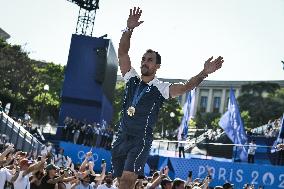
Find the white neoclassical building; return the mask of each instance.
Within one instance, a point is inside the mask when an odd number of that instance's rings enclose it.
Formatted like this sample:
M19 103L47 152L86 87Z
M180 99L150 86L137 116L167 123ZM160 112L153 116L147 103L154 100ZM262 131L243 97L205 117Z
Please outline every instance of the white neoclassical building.
M276 83L280 85L281 88L284 88L284 80L268 81L221 81L205 80L197 87L196 91L194 109L195 111L193 115L195 115L197 111L204 112L209 112L224 113L228 104L230 89L232 87L235 93L236 98L241 95L241 86L246 84L250 84L262 82ZM160 80L171 82L184 82L184 80L174 80L162 79ZM180 99L181 104L183 105L186 99L186 95L183 95Z
M214 112L223 114L226 110L228 103L230 90L231 86L235 92L236 99L241 93L241 86L246 84L250 84L262 82L276 83L280 85L281 88L284 88L284 80L261 81L221 81L205 80L197 87L195 96L194 111L196 111L192 114L195 115L197 111L204 112ZM177 79L171 79L159 78L160 80L172 83L177 83L184 82L187 80ZM186 95L184 95L179 98L181 105L183 105L186 99ZM117 81L122 81L122 80L121 76L118 76Z

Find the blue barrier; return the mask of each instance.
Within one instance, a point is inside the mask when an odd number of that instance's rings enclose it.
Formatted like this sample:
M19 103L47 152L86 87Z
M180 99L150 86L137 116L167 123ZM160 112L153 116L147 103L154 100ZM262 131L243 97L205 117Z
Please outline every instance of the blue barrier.
M172 165L175 172L175 176L186 180L189 169L193 171L193 178L199 178L203 179L208 175L207 168L208 166L212 175L213 181L210 185L212 186L221 185L228 181L235 184L235 188L242 188L245 183L253 184L256 186L262 186L266 189L284 188L284 174L283 167L278 167L270 165L263 165L242 163L238 163L222 162L211 160L189 159L173 158L169 158L169 161Z
M147 175L149 174L150 170L154 168L159 170L166 166L170 167L170 171L169 175L172 179L176 178L187 179L188 171L191 170L193 171L193 178L200 178L202 179L206 177L208 173L207 170L207 166L209 168L213 179L211 186L222 185L226 182L230 182L234 184L237 189L242 188L245 183L253 184L257 187L261 185L266 189L284 188L284 174L283 167L279 166L254 164L225 162L212 160L192 159L176 158L172 158L164 157L160 156L157 162L155 167L148 165L152 165L150 161L144 169ZM65 154L72 158L73 162L77 163L81 163L84 159L84 155L92 148L81 145L71 144L73 143L60 142L59 146L65 150ZM95 163L95 171L100 171L101 161L103 159L105 159L107 164L107 171L111 171L111 152L101 148L93 148L92 151L94 155L93 160Z
M112 167L111 166L111 152L101 148L93 148L81 145L77 145L72 143L62 142L60 142L59 146L64 149L64 155L66 155L70 157L75 164L77 163L81 163L83 162L85 158L85 154L91 150L92 148L93 156L90 160L95 162L95 165L94 170L98 172L102 171L101 170L101 167L102 159L105 159L107 166L107 171L111 171Z

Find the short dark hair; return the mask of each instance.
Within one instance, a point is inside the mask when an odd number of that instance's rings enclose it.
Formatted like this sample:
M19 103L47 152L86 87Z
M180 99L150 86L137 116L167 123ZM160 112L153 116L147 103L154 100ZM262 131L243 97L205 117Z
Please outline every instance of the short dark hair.
M151 49L149 49L145 52L148 53L155 53L156 55L156 64L161 64L161 56L158 52Z
M181 184L185 184L185 181L182 180L178 178L176 178L173 182L173 184L172 189L176 189L175 188L180 186Z

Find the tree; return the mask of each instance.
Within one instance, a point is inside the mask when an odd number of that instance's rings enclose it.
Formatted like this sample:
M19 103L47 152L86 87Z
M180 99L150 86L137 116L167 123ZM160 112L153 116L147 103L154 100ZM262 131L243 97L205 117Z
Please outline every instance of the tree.
M243 124L246 129L249 128L253 128L253 126L251 122L251 118L248 111L243 111L241 112L241 116L243 123Z
M112 120L111 127L116 129L118 128L114 127L118 122L120 118L121 114L122 106L122 98L125 92L125 86L124 82L117 82L114 93L113 107L114 111Z
M211 123L212 128L215 129L220 128L219 123L221 117L216 117Z
M46 110L50 113L54 120L57 120L59 111L60 95L64 74L64 67L56 64L33 60L28 57L28 53L23 51L21 47L17 45L11 45L0 39L0 89L1 87L0 98L4 103L2 104L11 103L12 107L9 114L16 117L22 116L26 111L30 111L33 119L38 121L41 107L44 106ZM46 84L50 85L50 90L45 94L42 87Z
M3 98L4 103L11 102L12 105L11 112L15 115L26 111L26 102L30 93L30 86L33 82L33 74L34 74L31 60L28 58L28 54L22 51L21 47L17 45L12 46L4 41L0 41L0 77L1 81L0 86L1 90L0 94L2 100Z
M205 113L201 113L200 111L197 111L195 119L196 123L196 127L199 129L204 129L207 125L207 128L213 128L217 127L216 123L216 119L219 118L220 118L221 114L219 113L213 113L209 112Z
M64 71L65 67L53 63L49 63L37 62L35 68L34 66L36 84L33 88L33 97L32 101L35 105L36 106L38 111L35 111L35 117L39 117L40 109L45 106L45 112L52 116L54 120L58 119L60 103L60 97L64 76ZM49 91L47 92L44 91L43 88L45 84L49 85Z
M278 84L274 83L266 83L262 82L260 83L244 85L242 87L242 95L238 99L239 104L241 113L242 112L247 110L250 117L250 121L248 125L251 129L262 125L268 122L269 120L278 118L282 115L284 108L283 96L283 91Z
M163 106L160 111L158 121L156 126L154 129L154 134L157 133L163 134L162 133L162 128L164 132L167 131L171 134L167 136L164 135L164 138L171 139L176 139L174 134L175 132L178 128L180 124L182 116L182 110L177 98L170 98L164 102ZM172 111L174 116L175 117L171 117L170 115Z

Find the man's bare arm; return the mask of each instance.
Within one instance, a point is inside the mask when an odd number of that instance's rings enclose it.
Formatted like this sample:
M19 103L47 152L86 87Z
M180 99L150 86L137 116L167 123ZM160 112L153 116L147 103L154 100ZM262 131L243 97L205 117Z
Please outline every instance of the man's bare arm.
M14 145L9 145L5 150L0 156L0 160L2 161L5 157L7 155L14 150L13 146L14 148Z
M46 182L49 184L55 184L62 181L66 175L64 174L56 178L50 179Z
M44 164L46 160L46 156L43 156L41 159L41 161L36 163L36 164L31 165L28 169L23 172L23 177L26 175L30 174L29 173L38 171L43 165L44 167Z
M93 170L93 168L91 172L94 177L95 175L95 180L97 181L101 181L105 178L106 168L106 163L102 164L101 168L102 166L102 170L101 174L95 174Z
M19 175L20 169L17 165L16 167L16 171L12 178L11 178L10 182L13 183L16 181Z
M214 72L222 67L222 63L224 62L223 57L219 56L218 58L213 61L212 62L213 57L209 58L205 63L204 65L204 69L198 74L186 82L182 84L174 84L170 86L170 96L172 97L176 97L182 95L188 91L192 90L193 89L199 85L208 75Z
M87 153L85 159L82 163L79 169L80 172L84 172L86 169L87 164L88 166L88 160L91 156L92 158L92 154L93 155L91 151Z
M14 177L12 177L10 182L13 183L16 181L19 175L19 171L18 171L12 176Z
M128 53L130 48L130 39L134 28L140 25L144 21L139 21L142 11L138 6L137 10L135 6L134 9L130 9L130 13L129 17L127 21L127 29L124 31L120 40L118 52L119 64L122 75L123 76L129 71L131 67L131 63L130 58Z
M75 179L77 178L73 176L70 177L66 177L61 180L64 182L70 182Z

